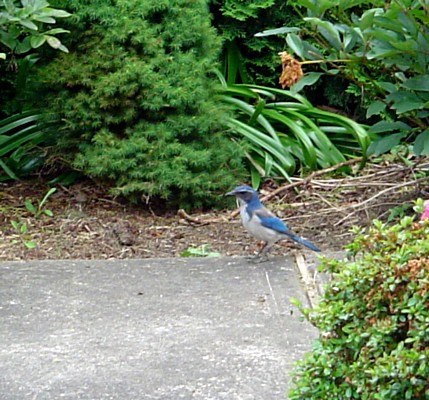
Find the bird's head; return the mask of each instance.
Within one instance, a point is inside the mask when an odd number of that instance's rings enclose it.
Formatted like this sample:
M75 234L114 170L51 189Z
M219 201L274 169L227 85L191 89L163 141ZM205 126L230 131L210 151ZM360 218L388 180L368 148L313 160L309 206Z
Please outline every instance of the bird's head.
M242 185L237 187L233 190L225 194L227 196L234 196L239 200L240 204L248 204L254 202L258 202L259 204L259 198L257 193L254 189L249 186L245 185Z

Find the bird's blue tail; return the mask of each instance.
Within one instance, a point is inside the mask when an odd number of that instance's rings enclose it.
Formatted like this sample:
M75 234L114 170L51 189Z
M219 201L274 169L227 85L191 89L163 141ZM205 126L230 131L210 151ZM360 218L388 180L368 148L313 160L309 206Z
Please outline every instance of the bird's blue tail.
M310 243L304 239L294 234L289 234L289 237L293 240L302 245L316 252L320 252L321 250L314 245Z

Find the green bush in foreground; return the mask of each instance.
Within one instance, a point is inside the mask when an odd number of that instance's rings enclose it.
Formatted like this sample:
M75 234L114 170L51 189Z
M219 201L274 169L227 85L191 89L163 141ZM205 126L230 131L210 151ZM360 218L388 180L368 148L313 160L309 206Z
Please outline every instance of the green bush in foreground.
M366 232L357 232L356 238L347 248L351 255L351 260L326 260L322 262L324 270L334 275L320 303L315 310L303 310L306 316L320 331L320 336L311 352L298 365L294 375L294 386L289 395L291 400L304 399L429 399L429 220L419 223L406 216L396 225L390 227L376 220Z
M209 12L204 0L168 0L148 1L130 0L94 1L75 0L58 2L68 7L75 17L69 21L68 29L74 33L67 44L71 54L61 57L42 68L38 77L40 87L48 93L43 99L64 121L64 134L60 144L61 155L69 158L74 167L112 187L112 191L135 200L155 198L162 198L171 205L183 207L216 204L219 200L218 195L236 183L242 170L241 149L224 135L222 121L226 117L224 108L216 95L218 82L215 75L209 76L215 65L220 49L220 42L210 24Z

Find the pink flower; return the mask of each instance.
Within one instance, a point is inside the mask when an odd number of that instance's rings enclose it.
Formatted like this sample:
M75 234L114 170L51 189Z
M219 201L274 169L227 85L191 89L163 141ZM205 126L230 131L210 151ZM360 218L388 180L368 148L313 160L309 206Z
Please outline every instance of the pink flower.
M421 220L429 219L429 200L426 200L424 203L424 207L423 212L420 219Z

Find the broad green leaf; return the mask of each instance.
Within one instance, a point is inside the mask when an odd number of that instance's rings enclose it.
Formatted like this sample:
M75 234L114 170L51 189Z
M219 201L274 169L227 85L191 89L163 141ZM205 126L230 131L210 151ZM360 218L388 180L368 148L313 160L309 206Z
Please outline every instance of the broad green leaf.
M406 132L397 132L399 133L390 134L387 136L383 137L372 142L368 149L368 154L377 156L385 153L389 151L399 144L402 139L406 137Z
M304 18L305 21L308 21L314 24L325 39L338 51L341 49L341 42L339 32L336 26L328 21L322 20L318 18Z
M311 15L319 17L323 12L321 13L319 10L318 5L319 1L315 2L316 1L306 0L300 0L299 5L307 9Z
M338 1L334 0L315 0L313 3L316 7L317 16L322 17L324 13L328 10L337 6L338 5Z
M413 36L414 36L418 33L420 25L420 23L416 21L416 19L408 12L400 12L398 15L398 19L402 28L404 28Z
M43 32L46 35L54 35L62 33L71 33L69 32L71 31L60 28L56 28Z
M302 44L302 40L298 35L290 33L292 34L287 35L286 40L286 41L288 45L295 54L302 59L305 59L303 43Z
M316 47L309 42L303 40L304 54L305 55L304 59L309 60L314 60L312 61L319 60L323 60L325 59L321 51Z
M33 214L36 214L37 211L34 205L32 204L30 200L25 200L24 205L25 203L25 207L27 210L28 211Z
M42 11L44 12L38 15L51 17L58 18L64 18L69 17L73 14L71 14L64 10L55 9L51 8L44 8L46 9Z
M372 27L375 13L377 9L372 9L368 10L363 13L359 23L359 28L363 31L370 27Z
M398 91L400 92L393 93L386 96L386 101L392 102L391 107L396 110L398 114L401 114L410 111L416 110L424 107L426 101L421 99L413 92L403 91Z
M359 35L353 30L349 30L343 35L344 41L344 51L347 53L351 51L357 42L359 38Z
M292 86L290 88L290 92L293 94L297 93L301 90L306 86L312 85L318 81L319 79L323 74L324 73L314 72L310 72L306 74L299 80L299 81Z
M417 155L429 155L429 128L428 128L418 135L415 141L413 148L414 153Z
M50 24L52 24L56 23L56 20L54 18L47 16L39 16L35 15L37 16L33 16L33 20L35 20L39 22Z
M28 52L32 48L31 43L31 36L27 36L24 40L17 45L16 50L15 48L16 53L21 54Z
M69 52L68 48L61 44L58 48L58 50L59 50L65 53L69 53Z
M397 130L407 131L412 130L410 126L402 122L398 121L394 122L381 121L371 126L369 130L370 133L382 133L389 132Z
M380 88L389 93L392 93L397 92L398 89L397 88L393 83L389 82L386 82L382 81L377 83Z
M42 35L33 35L32 37L31 35L30 43L32 48L37 48L44 44L46 40L46 38Z
M45 0L26 0L28 1L28 5L32 5L34 11L43 9L49 7L49 2ZM26 4L23 2L21 3L25 6Z
M383 111L386 109L386 104L383 102L378 100L370 104L370 105L367 110L366 117L367 118L369 118L374 115L378 115Z
M287 33L295 32L299 32L300 30L299 28L293 27L282 27L280 28L272 29L261 32L256 33L254 36L257 37L262 37L274 35L279 35Z
M17 41L17 36L10 34L10 32L1 32L0 30L0 43L4 44L7 47L11 50L14 50L15 48L19 43L18 39Z
M365 38L361 29L357 27L354 27L352 28L355 33L357 37L366 48L367 46L367 42ZM359 54L359 58L361 55L361 54L359 51L354 54L350 54L351 57L355 56Z
M342 0L338 2L339 11L342 13L346 10L350 8L358 6L367 2L366 0Z
M46 40L47 42L52 48L57 49L61 46L61 41L57 38L53 36L46 36Z
M379 46L377 47L373 47L366 55L366 56L369 60L376 59L381 59L393 56L399 54L399 50L395 49L391 46L387 47L383 47Z
M377 28L372 33L378 38L383 38L387 37L398 40L403 37L404 30L402 25L398 22L397 17L388 17L381 14L374 17L374 27ZM387 34L389 36L383 36ZM384 28L386 29L379 29Z
M31 30L37 31L38 29L37 25L35 24L31 21L27 19L21 19L19 22L21 25Z
M411 90L422 91L429 91L429 74L424 74L426 75L419 75L406 80L406 81L401 84L401 86Z
M25 241L24 244L28 249L32 249L38 246L37 245L35 242L31 241Z
M410 40L390 41L390 43L395 49L399 49L403 52L408 53L419 50L419 46L417 42L413 39L408 39Z

